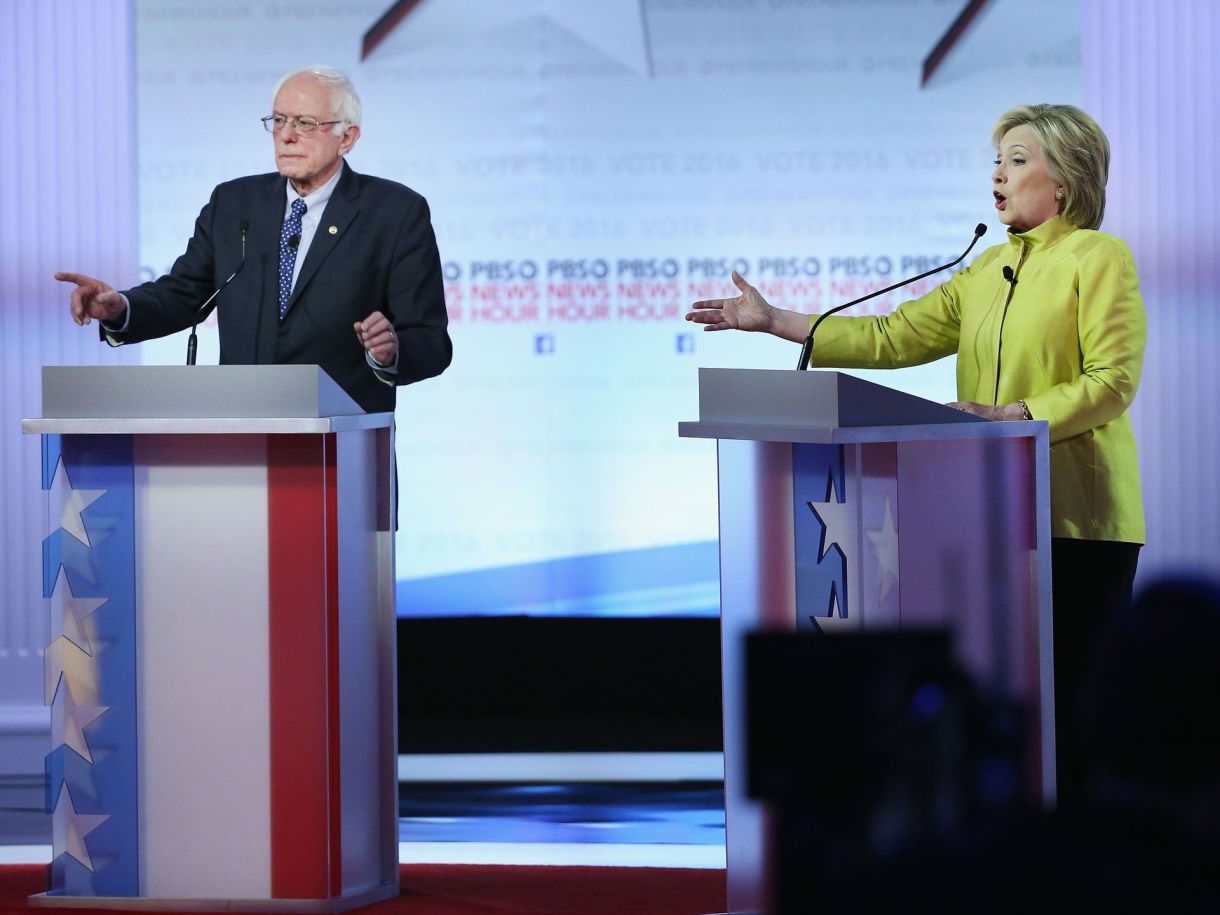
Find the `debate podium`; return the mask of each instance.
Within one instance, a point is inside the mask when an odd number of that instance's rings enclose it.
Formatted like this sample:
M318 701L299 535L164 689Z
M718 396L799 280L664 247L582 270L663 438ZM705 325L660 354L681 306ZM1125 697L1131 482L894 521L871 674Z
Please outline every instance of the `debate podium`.
M1031 735L1026 796L1049 804L1055 785L1050 546L1049 436L1046 422L991 422L839 372L711 369L699 371L699 420L678 424L681 437L715 439L717 444L728 902L730 913L763 911L768 881L768 832L765 810L746 793L745 634L758 630L819 630L828 636L853 630L937 626L950 630L957 660L977 682L1023 704ZM810 778L833 778L833 773L813 773Z
M37 907L331 912L398 896L392 414L366 414L317 366L44 367L42 418L24 420L23 431L42 435L42 483L50 504L43 553L43 586L52 618L44 689L52 720L52 745L46 764L54 849L48 892L29 899Z

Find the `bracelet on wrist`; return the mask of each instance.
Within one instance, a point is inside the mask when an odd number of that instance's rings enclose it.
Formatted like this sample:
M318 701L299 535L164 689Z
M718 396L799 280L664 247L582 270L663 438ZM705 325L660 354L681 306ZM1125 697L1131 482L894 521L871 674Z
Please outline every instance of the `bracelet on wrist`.
M1032 420L1033 417L1024 399L1019 399L1017 402L1021 410L1022 415L1021 420Z

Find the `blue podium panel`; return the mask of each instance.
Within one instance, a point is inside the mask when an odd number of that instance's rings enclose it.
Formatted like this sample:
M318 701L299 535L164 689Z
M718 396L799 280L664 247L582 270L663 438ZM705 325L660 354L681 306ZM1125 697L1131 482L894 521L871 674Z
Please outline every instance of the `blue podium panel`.
M53 895L98 896L138 895L137 749L134 508L133 503L132 437L123 435L43 437L42 486L49 498L49 531L43 542L43 592L48 601L52 640L46 652L46 700L52 710L52 749L46 758L47 806L53 820L53 855L49 892Z

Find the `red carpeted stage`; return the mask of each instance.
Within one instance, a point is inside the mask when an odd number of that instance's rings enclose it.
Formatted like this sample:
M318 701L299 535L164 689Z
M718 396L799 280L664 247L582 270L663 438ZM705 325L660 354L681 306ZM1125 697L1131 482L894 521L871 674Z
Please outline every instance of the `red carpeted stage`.
M586 915L700 915L725 911L725 871L698 869L553 866L410 865L401 867L401 896L357 911L371 915ZM0 866L0 913L27 911L27 897L46 889L46 867L42 865ZM103 911L92 909L77 909L81 913Z

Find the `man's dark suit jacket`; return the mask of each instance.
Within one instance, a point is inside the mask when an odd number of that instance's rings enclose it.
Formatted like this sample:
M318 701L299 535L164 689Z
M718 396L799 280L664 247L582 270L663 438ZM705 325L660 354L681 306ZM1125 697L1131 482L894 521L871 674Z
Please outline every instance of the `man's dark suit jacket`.
M189 327L198 308L242 261L241 223L248 219L245 262L235 279L217 298L221 364L318 364L367 412L393 411L396 391L383 377L402 385L440 374L452 360L440 262L426 199L401 184L357 174L344 163L343 171L304 259L285 318L278 319L279 239L286 205L285 178L277 174L245 177L219 185L200 214L187 247L166 276L126 291L131 307L129 324L122 334L106 333L112 343L130 343L158 337ZM398 375L375 375L353 330L354 323L379 310L392 322L399 336Z

